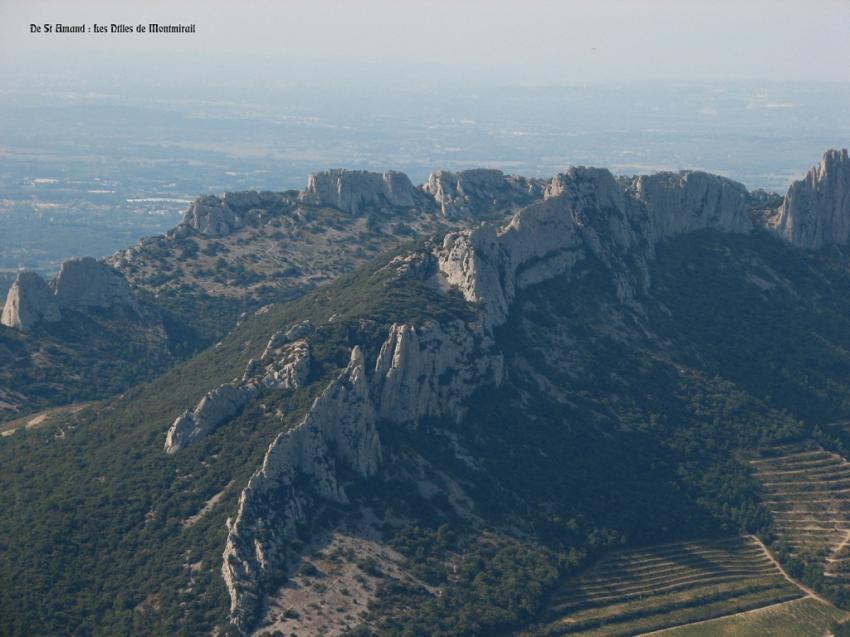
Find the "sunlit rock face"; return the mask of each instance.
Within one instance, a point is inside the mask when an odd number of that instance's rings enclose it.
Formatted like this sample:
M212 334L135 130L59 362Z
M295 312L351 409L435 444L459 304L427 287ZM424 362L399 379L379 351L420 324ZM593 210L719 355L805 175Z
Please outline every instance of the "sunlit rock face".
M8 292L0 321L2 325L23 331L29 331L40 321L55 322L61 320L61 314L56 298L47 283L37 273L30 271L19 272L15 281Z
M299 200L310 205L332 207L356 215L368 209L388 210L396 208L408 209L416 205L420 194L403 172L389 171L382 174L355 170L335 169L314 174L309 177L306 189L299 194Z
M284 332L276 332L270 339L267 346L259 358L251 359L248 363L241 379L235 379L207 392L195 407L178 416L167 431L164 449L167 454L173 454L205 436L230 420L240 412L242 408L264 388L297 389L305 383L310 371L311 355L309 343L304 339L291 340L290 336L305 335L309 332L309 325L299 324Z
M441 171L431 173L427 181L423 186L423 190L434 198L443 216L447 218L465 218L478 217L496 210L518 208L542 197L545 186L544 180L504 175L501 171L493 169L472 169L457 172Z
M807 249L817 249L827 245L846 245L850 239L850 160L846 149L838 150L831 149L826 152L817 166L813 167L803 179L793 183L785 196L775 222L775 230L792 244Z
M52 280L51 284L60 308L80 308L93 307L106 308L133 304L133 297L127 282L116 270L105 263L89 257L69 259L63 263L57 276Z

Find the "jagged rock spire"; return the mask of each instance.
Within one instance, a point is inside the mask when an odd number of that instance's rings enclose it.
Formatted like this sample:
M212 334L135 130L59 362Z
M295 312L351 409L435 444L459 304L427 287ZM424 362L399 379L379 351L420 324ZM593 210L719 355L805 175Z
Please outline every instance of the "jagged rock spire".
M831 149L825 152L819 164L811 169L804 179L794 182L790 187L781 205L775 225L777 232L794 245L808 249L817 249L827 245L844 245L850 242L850 160L847 149Z
M47 283L37 273L30 271L21 271L8 292L0 321L5 326L24 331L29 331L39 321L57 322L62 318L56 298Z

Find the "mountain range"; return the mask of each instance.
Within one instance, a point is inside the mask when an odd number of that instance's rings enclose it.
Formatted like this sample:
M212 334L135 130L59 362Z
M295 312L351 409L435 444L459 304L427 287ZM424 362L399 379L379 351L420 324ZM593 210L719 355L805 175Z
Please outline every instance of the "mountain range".
M0 327L0 504L0 553L2 634L157 635L362 635L641 634L804 600L832 621L850 604L850 570L841 570L850 529L842 493L850 450L850 300L850 160L846 150L832 150L783 196L749 189L730 179L697 171L622 177L600 168L573 167L548 179L526 179L491 170L434 173L419 187L402 174L333 170L313 175L303 191L230 193L196 199L177 228L103 260L73 259L49 282L23 271L9 290ZM653 574L646 590L635 583L673 554L676 568L703 568L699 577Z

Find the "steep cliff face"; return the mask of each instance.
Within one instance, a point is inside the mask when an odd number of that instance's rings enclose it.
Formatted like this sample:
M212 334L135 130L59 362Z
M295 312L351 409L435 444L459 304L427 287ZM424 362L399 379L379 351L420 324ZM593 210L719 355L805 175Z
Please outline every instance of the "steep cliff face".
M652 258L658 241L691 231L710 228L725 232L748 233L754 228L748 210L746 189L738 183L702 173L661 174L649 177L637 177L624 188L607 169L574 168L553 178L547 188L544 201L524 208L502 227L487 225L446 235L442 244L435 251L440 277L460 291L468 301L483 304L489 324L498 325L505 320L516 289L567 273L576 262L592 255L607 266L613 276L621 300L629 302L637 289L648 287L647 260Z
M19 273L14 283L8 291L0 322L6 326L23 331L29 331L39 321L55 322L61 319L59 306L53 293L47 284L36 272L25 271Z
M491 336L480 323L467 324L457 321L442 325L431 320L417 327L407 324L393 324L378 354L372 383L378 414L383 419L401 424L414 423L425 417L445 417L460 422L466 413L466 401L475 389L482 384L499 384L503 376L503 360L494 350Z
M846 245L850 239L850 160L846 149L838 150L831 149L824 154L819 164L811 169L804 179L794 182L787 192L774 221L775 230L792 244L805 249L817 249L827 245Z
M309 520L309 513L317 498L339 503L348 502L338 471L340 464L361 477L373 476L382 466L382 449L376 426L380 419L401 425L415 423L423 418L444 416L459 420L465 412L465 402L481 383L499 384L502 379L502 357L494 351L492 340L480 323L453 322L445 325L429 321L417 327L407 324L392 324L376 358L374 370L367 370L361 346L352 348L349 364L322 392L298 426L277 436L268 449L262 465L242 492L237 514L230 526L221 569L231 597L231 621L244 629L250 626L257 609L257 592L270 572L288 566L292 541L299 537L299 527Z
M356 215L368 208L380 210L407 209L423 202L423 198L404 173L389 171L384 174L340 169L335 169L311 175L305 190L299 194L299 201L317 206L329 206Z
M500 209L515 209L542 197L545 187L545 181L543 180L504 175L501 171L493 169L473 169L458 172L440 171L432 173L422 187L423 191L431 195L439 206L443 216L447 218L475 217Z
M748 233L753 229L753 221L748 212L749 202L747 189L741 184L725 178L701 172L684 171L677 173L663 173L636 177L628 187L629 195L646 208L649 226L646 232L651 243L691 231L708 228L727 232Z
M243 630L249 628L257 612L258 591L271 569L285 566L290 543L299 537L299 527L308 520L307 510L315 497L343 503L347 501L345 490L337 479L336 464L341 463L361 477L374 476L381 464L381 449L376 427L375 411L369 397L369 389L362 351L357 347L352 349L349 364L315 401L304 419L294 428L278 435L269 446L260 469L254 474L241 494L235 519L228 521L228 535L223 555L222 574L231 599L231 621ZM305 478L311 487L305 488L298 478ZM269 502L280 503L268 507Z
M80 308L93 307L104 308L134 305L134 300L127 282L115 269L104 263L89 257L69 259L63 263L58 274L51 282L51 286L54 291L60 308Z
M61 309L111 308L120 306L135 307L135 299L125 279L115 270L106 264L89 257L69 259L62 264L60 271L48 285L40 276L33 272L21 272L10 289L2 312L2 324L24 331L30 330L38 321L55 322L61 320Z

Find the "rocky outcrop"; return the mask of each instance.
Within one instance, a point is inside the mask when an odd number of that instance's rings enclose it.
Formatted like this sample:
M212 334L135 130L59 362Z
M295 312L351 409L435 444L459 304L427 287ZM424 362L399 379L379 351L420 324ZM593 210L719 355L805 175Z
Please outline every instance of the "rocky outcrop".
M476 217L499 210L510 210L530 203L542 197L545 188L544 181L504 175L501 171L493 169L473 169L458 172L440 171L432 173L423 187L424 191L433 197L439 206L443 216L449 218Z
M135 299L125 279L114 269L105 263L89 257L69 259L62 264L59 272L48 284L34 272L21 272L10 290L2 313L2 324L27 332L39 321L55 322L61 320L61 309L83 310L90 308L136 307Z
M654 257L654 247L661 240L698 229L711 228L726 232L749 233L754 226L747 207L747 190L740 184L702 173L663 174L637 178L624 186L606 169L575 167L553 178L546 189L545 200L522 209L504 226L487 225L448 234L434 252L437 262L437 280L457 288L467 300L482 305L486 324L493 326L504 322L517 289L568 273L578 261L593 256L609 268L621 302L632 303L637 291L649 286L647 262Z
M310 175L306 189L299 194L299 200L310 205L333 207L357 216L368 209L382 210L407 209L414 207L421 198L418 192L404 173L390 171L382 174L355 170L335 169Z
M349 501L338 474L340 464L361 477L373 476L381 467L382 451L375 423L385 420L400 424L414 423L425 417L448 417L459 419L465 412L465 403L480 384L502 382L503 360L494 350L492 339L480 323L456 320L443 324L431 321L415 327L407 324L392 324L376 358L374 369L369 374L360 345L352 349L349 363L315 401L298 426L277 436L268 449L262 465L243 490L235 519L229 525L222 570L231 598L231 620L243 629L249 628L257 606L257 592L268 573L287 565L288 550L318 499L342 503Z
M221 385L207 393L192 410L187 410L176 419L167 431L164 452L173 454L231 420L262 388L299 388L306 382L310 369L310 347L305 339L288 342L286 334L279 332L273 335L259 359L251 359L248 363L242 377Z
M225 204L222 198L213 195L201 196L191 203L184 217L184 224L196 230L202 234L212 236L224 236L239 228L243 225L242 215Z
M295 427L278 435L268 448L261 467L251 478L240 496L236 517L228 523L228 535L223 555L222 574L231 598L231 620L242 630L249 628L256 611L258 589L270 570L287 564L288 544L299 536L299 527L307 521L306 508L315 496L342 503L347 502L345 490L337 478L336 464L340 463L361 477L373 476L381 465L381 449L376 426L376 416L370 397L363 355L359 347L353 347L348 365L316 399L303 420ZM306 478L310 488L303 488L299 482L300 477ZM270 502L280 503L269 507Z
M774 222L774 228L781 236L796 246L807 249L818 249L826 245L846 245L850 240L850 160L846 149L826 151L819 164L811 169L804 179L794 182L787 192Z
M747 233L753 229L753 220L749 214L749 194L745 186L737 182L719 176L697 171L685 171L677 173L668 172L636 177L629 186L629 194L645 206L648 216L647 236L652 243L662 239L697 230L709 228L728 232Z
M230 234L248 223L252 223L272 209L276 209L289 204L289 199L285 193L246 191L225 193L222 197L211 195L202 196L191 203L184 216L182 225L191 228L204 235L221 237Z
M186 411L177 418L168 430L164 449L167 453L172 454L187 446L197 439L204 436L237 414L251 397L252 392L233 383L226 383L207 393L199 402L194 409Z
M493 352L492 339L481 324L456 321L444 324L429 321L418 327L406 324L393 324L376 360L373 382L378 414L383 419L399 423L414 423L425 417L448 417L460 423L466 412L466 402L476 388L484 384L501 384L503 372L503 362L501 356Z
M135 302L127 282L116 270L105 263L89 257L69 259L63 263L57 276L50 282L60 308L108 308L120 306L134 306Z
M30 271L23 271L18 274L16 279L8 292L0 321L2 325L23 331L29 331L40 321L55 322L61 320L61 314L56 298L47 283L37 273Z

